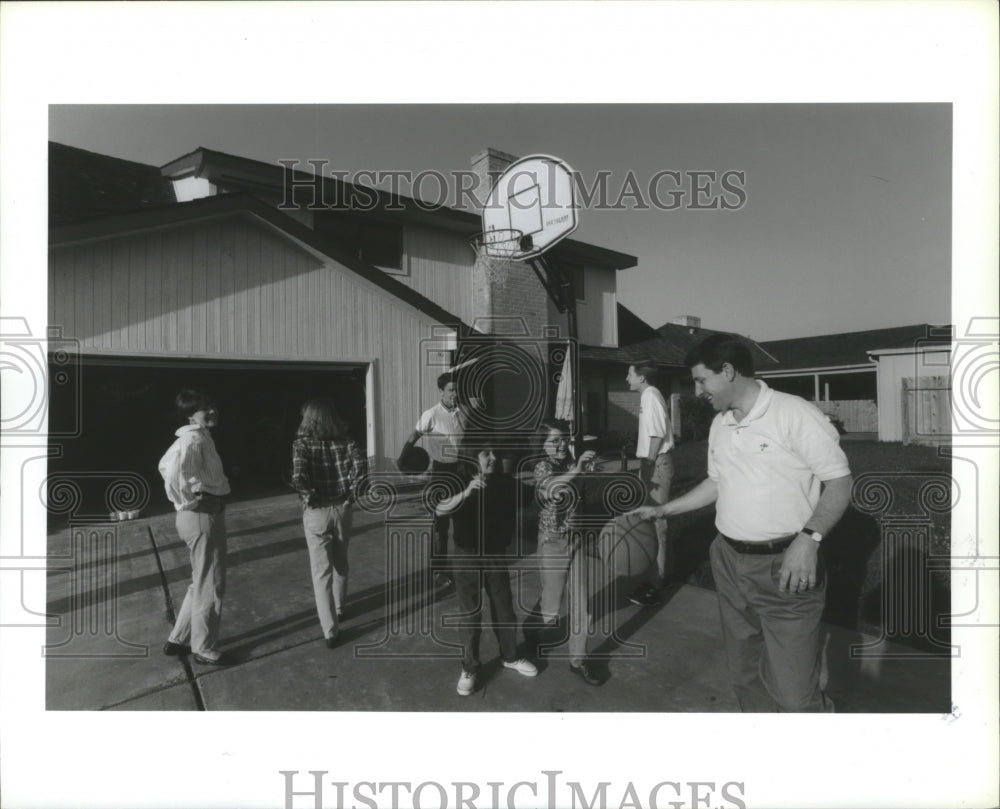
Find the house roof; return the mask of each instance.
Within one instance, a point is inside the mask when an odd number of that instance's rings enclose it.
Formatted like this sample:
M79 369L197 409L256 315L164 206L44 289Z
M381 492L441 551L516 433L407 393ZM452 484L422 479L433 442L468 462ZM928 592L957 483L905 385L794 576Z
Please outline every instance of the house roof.
M616 348L589 346L581 346L581 359L597 362L629 363L641 359L649 359L659 366L686 368L685 359L689 351L709 336L721 333L728 334L744 343L750 351L757 370L771 369L775 364L774 358L757 343L741 335L713 330L672 324L667 324L655 330L656 336Z
M50 141L48 151L49 225L59 225L137 210L176 202L172 183L156 167L104 155Z
M618 345L625 345L656 337L657 333L655 329L619 302L617 304Z
M73 244L187 224L194 222L236 216L251 217L326 256L427 315L439 323L452 326L462 334L469 332L468 326L457 316L373 266L360 260L329 237L319 234L249 193L235 193L203 198L188 202L147 208L131 212L52 227L49 231L49 241L51 246L68 246Z
M379 189L369 185L359 186L333 176L324 176L296 169L289 179L284 166L200 147L160 167L164 176L176 178L191 176L203 177L214 183L259 193L283 194L286 183L291 178L297 186L308 190L304 199L337 210L351 210L349 200L362 200L367 215L378 218L401 218L435 227L458 231L469 237L483 228L480 214ZM636 266L639 260L634 256L572 239L563 239L553 250L553 255L621 270ZM317 195L314 191L317 176L323 186Z
M867 352L882 349L914 348L919 345L951 343L953 332L950 326L941 327L924 324L907 326L824 335L773 341L762 342L761 346L776 358L778 365L768 370L801 370L857 365L872 365Z

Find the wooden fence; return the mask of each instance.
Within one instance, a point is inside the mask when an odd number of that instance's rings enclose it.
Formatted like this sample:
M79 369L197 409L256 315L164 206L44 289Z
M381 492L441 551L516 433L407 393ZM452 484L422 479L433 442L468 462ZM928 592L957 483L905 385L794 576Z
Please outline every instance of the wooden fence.
M843 423L845 431L849 433L862 432L878 432L878 409L874 400L837 400L813 402L823 412L838 419Z
M949 441L952 433L951 404L951 380L946 376L902 378L902 406L903 444L937 444Z

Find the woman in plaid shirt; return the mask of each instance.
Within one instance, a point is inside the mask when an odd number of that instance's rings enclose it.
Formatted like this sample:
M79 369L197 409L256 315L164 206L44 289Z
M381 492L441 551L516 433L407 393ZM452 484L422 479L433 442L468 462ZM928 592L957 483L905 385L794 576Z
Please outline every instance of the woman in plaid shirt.
M351 524L351 507L358 484L366 470L366 463L356 442L345 435L346 429L331 401L321 399L307 401L302 410L302 418L293 447L293 470L292 485L299 493L303 507L303 525L308 548L317 610L327 647L332 649L336 643L347 589L348 573L348 543Z

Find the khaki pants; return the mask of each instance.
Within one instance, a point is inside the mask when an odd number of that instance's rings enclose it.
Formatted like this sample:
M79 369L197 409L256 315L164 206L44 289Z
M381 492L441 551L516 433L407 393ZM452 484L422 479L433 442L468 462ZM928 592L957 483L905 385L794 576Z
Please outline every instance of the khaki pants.
M210 503L199 504L199 511L177 511L175 524L178 534L188 547L192 565L192 581L187 591L169 638L172 643L190 646L195 654L213 653L218 643L221 623L222 604L226 581L226 541L225 508L219 500Z
M742 712L818 712L829 710L820 688L821 648L820 624L825 602L825 582L821 574L816 587L803 593L780 592L778 586L783 553L754 555L739 553L718 536L710 547L711 567L717 590L727 661L733 688Z
M672 453L668 451L657 456L656 460L640 459L640 479L648 489L648 502L657 505L662 505L668 501L672 480L674 476L674 466ZM668 541L666 517L654 520L658 543L656 574L659 579L654 584L660 584L674 572L676 562L674 548Z
M346 595L349 571L348 556L348 546L352 517L351 506L346 504L316 508L306 507L303 513L303 526L310 559L311 574L318 617L325 637L329 638L336 634L339 628L338 613L342 608Z

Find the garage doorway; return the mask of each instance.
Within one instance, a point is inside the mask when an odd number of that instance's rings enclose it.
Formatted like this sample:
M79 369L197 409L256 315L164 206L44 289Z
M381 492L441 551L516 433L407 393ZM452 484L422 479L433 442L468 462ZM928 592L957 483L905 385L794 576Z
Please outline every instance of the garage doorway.
M173 439L180 422L173 408L174 395L183 388L204 389L214 397L221 411L220 425L212 432L236 501L290 492L291 450L302 404L311 397L330 397L364 454L368 454L366 395L366 365L85 357L79 363L79 401L53 389L49 407L50 432L57 434L73 423L79 425L78 436L50 442L61 448L49 463L50 473L88 473L79 477L82 499L77 513L98 515L106 512L103 493L109 476L100 473L130 472L141 476L149 485L151 496L146 513L167 513L170 509L156 464Z

